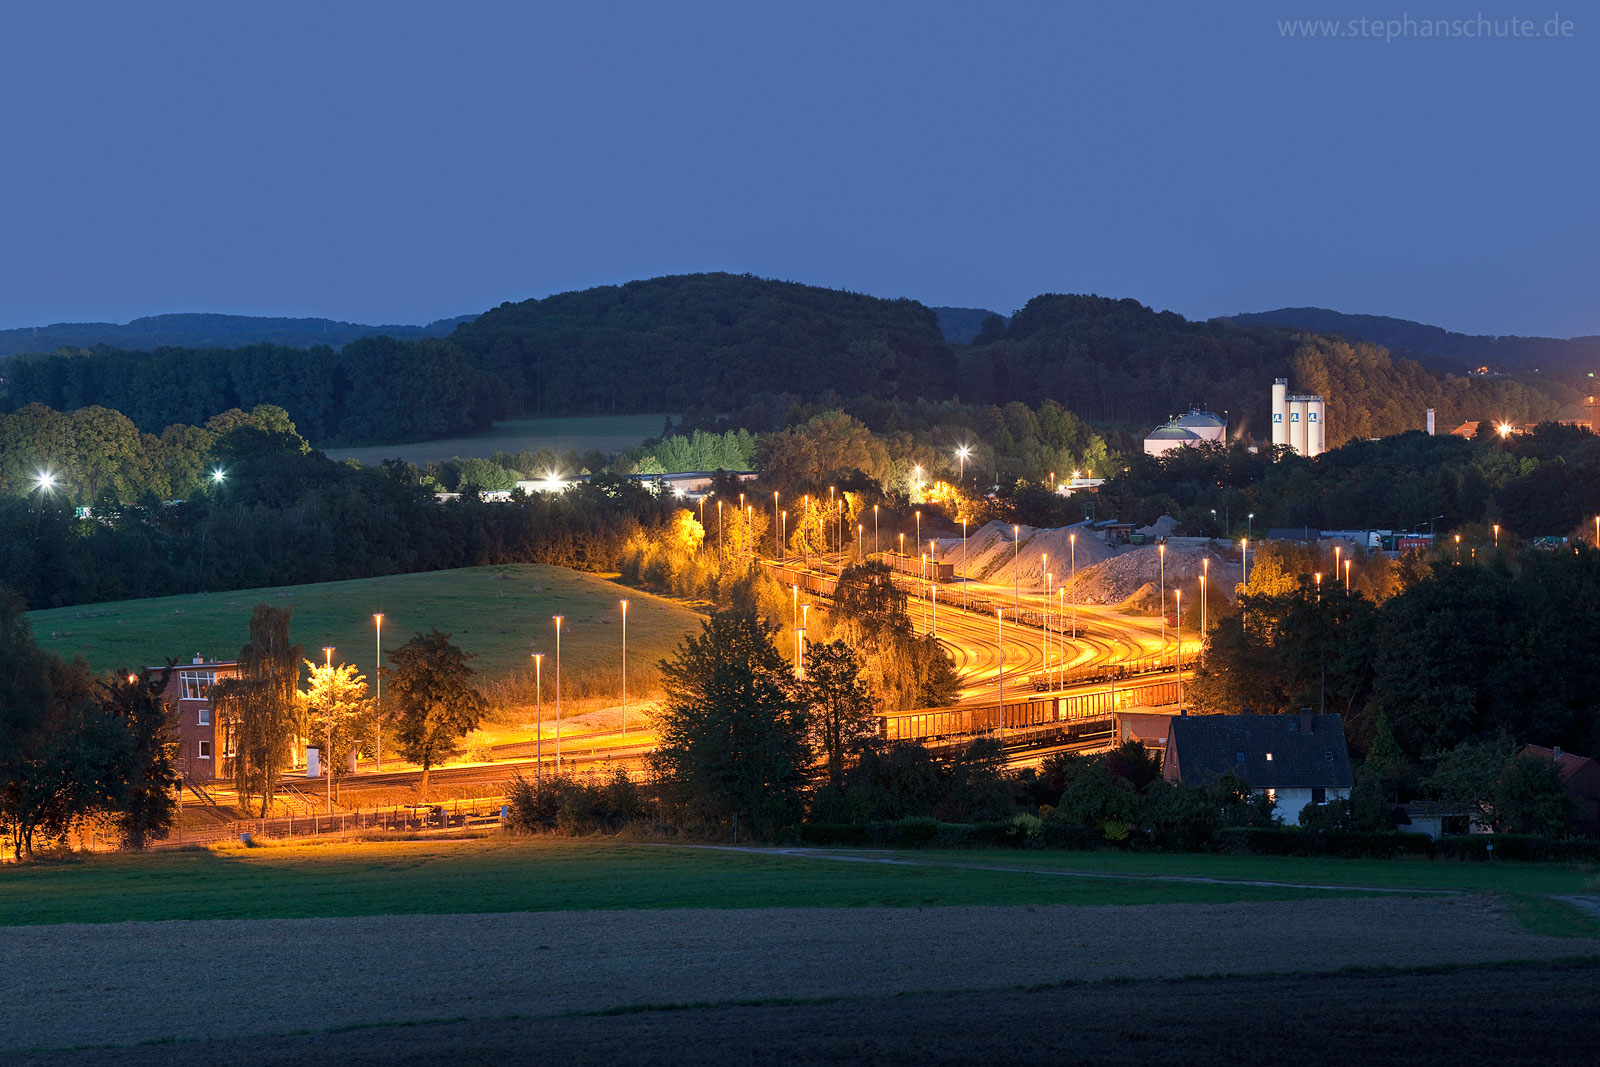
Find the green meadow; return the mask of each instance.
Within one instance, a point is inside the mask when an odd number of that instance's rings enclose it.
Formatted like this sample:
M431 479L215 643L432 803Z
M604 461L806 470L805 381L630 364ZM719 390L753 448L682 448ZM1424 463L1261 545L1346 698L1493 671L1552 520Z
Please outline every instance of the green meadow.
M31 612L28 617L39 645L68 659L80 655L98 670L161 666L170 656L186 663L197 653L208 658L232 659L246 641L252 605L263 603L294 609L291 632L310 658L321 660L323 646L335 647L334 660L358 664L365 673L373 667L376 642L374 612L383 612L382 644L386 650L396 648L416 632L436 626L452 635L456 645L478 656L471 665L489 680L527 670L531 652L545 652L548 672L555 650L554 615L563 615L562 670L577 673L611 667L620 661L621 629L619 599L629 599L627 630L630 673L670 653L682 636L696 627L699 619L688 607L595 576L553 566L525 564L439 571L335 582L119 601Z

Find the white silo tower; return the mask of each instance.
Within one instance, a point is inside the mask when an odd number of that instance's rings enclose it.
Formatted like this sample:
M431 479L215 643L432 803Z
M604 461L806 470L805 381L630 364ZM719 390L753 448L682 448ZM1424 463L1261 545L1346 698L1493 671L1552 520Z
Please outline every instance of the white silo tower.
M1307 399L1307 456L1317 456L1326 451L1325 404L1324 398L1320 396L1312 396Z
M1272 443L1275 447L1290 444L1289 428L1288 383L1284 377L1274 380L1271 390L1271 409Z
M1301 455L1308 455L1307 427L1308 403L1306 397L1290 397L1289 402L1289 443L1293 451Z

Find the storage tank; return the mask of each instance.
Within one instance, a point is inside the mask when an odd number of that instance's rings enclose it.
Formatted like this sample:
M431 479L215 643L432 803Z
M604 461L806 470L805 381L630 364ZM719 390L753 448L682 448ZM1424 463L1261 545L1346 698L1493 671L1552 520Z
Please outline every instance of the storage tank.
M1293 451L1301 455L1307 455L1308 451L1307 432L1306 434L1308 409L1306 397L1296 397L1289 400L1289 443Z
M1288 379L1281 378L1274 381L1271 391L1271 409L1272 443L1276 446L1289 444L1289 417L1287 397Z
M1308 418L1307 431L1308 456L1316 456L1321 454L1326 450L1325 427L1325 403L1321 396L1310 397L1307 403Z
M1429 407L1426 411L1426 431L1427 435L1432 436L1436 434L1435 417L1435 409Z

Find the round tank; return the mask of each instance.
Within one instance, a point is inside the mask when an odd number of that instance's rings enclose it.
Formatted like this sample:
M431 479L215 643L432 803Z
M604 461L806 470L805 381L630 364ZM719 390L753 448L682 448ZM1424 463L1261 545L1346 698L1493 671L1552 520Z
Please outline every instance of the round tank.
M1308 455L1307 425L1308 403L1304 398L1294 398L1289 401L1289 443L1293 451L1301 455Z

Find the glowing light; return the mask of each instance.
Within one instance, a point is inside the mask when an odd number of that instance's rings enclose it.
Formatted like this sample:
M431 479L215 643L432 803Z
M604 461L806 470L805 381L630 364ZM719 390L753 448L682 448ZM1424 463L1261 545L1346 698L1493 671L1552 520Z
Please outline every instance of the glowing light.
M36 478L37 487L47 492L52 491L56 484L57 480L53 473L48 471L43 471L38 474Z

